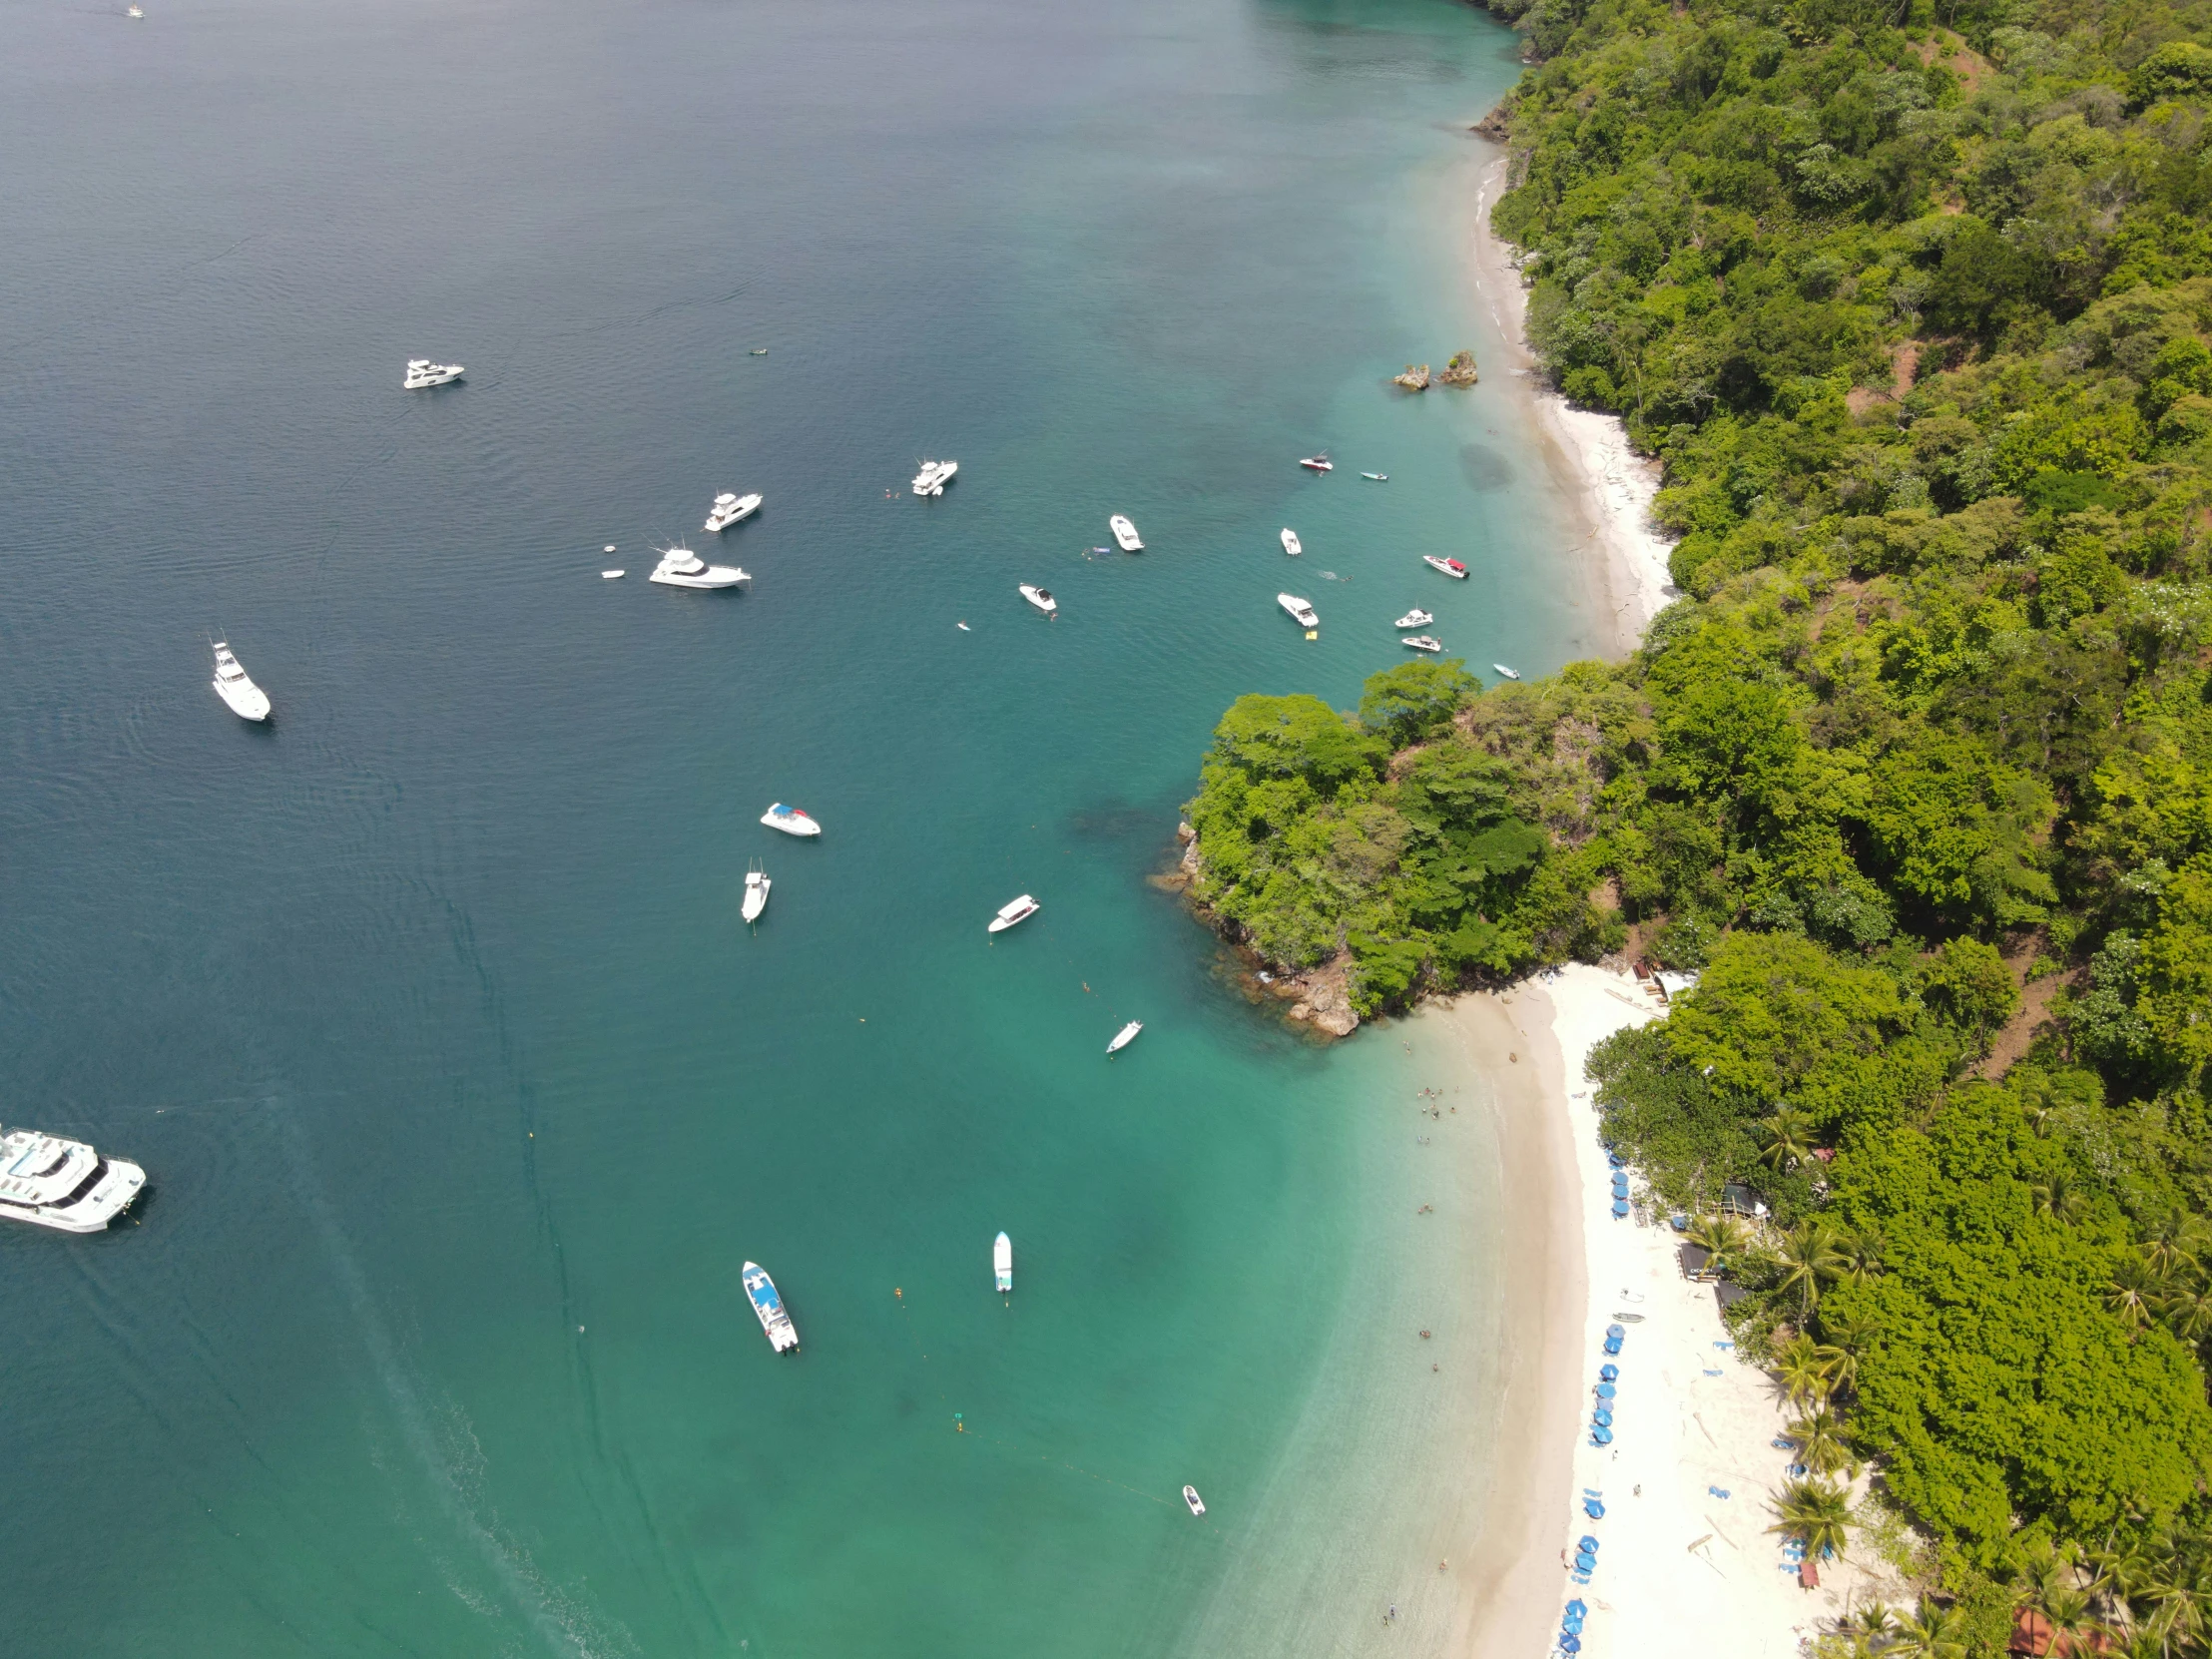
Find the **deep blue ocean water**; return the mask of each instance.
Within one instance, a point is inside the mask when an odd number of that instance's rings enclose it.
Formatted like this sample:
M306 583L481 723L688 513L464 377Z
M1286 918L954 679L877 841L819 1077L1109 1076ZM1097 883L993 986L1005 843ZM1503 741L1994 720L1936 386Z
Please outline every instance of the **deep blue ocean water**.
M1214 720L1240 691L1313 691L1349 708L1417 600L1455 655L1542 670L1582 649L1589 621L1559 563L1560 511L1500 387L1408 399L1383 384L1401 362L1492 342L1453 269L1474 121L1518 73L1510 35L1456 0L885 0L388 1L145 0L150 11L0 4L0 1118L83 1135L151 1170L144 1214L104 1238L0 1234L1 1647L41 1655L1071 1655L1292 1650L1251 1609L1297 1603L1296 1651L1354 1651L1406 1571L1389 1530L1301 1495L1352 1490L1439 1404L1412 1353L1368 1363L1377 1310L1479 1335L1484 1273L1404 1231L1411 1061L1382 1033L1325 1051L1247 1005L1157 872ZM652 548L680 536L753 572L741 596L649 587ZM209 638L227 636L277 708L267 731L238 723L209 691ZM807 1347L774 1360L737 1288L748 1256L778 1275ZM717 489L764 491L764 512L718 541L696 528ZM465 362L460 386L401 393L410 355ZM768 918L749 935L737 899L752 858L776 881ZM806 845L756 824L781 799L826 825ZM943 499L903 491L923 454L962 462ZM1137 520L1146 554L1097 556L1112 511ZM995 941L982 924L1025 889L1043 912ZM989 1244L1014 1236L1017 1292L990 1293ZM1275 606L1287 587L1321 609L1313 644ZM1455 586L1417 564L1431 550L1476 567ZM1014 593L1027 580L1059 595L1049 623ZM1148 1029L1110 1065L1103 1044L1130 1017Z

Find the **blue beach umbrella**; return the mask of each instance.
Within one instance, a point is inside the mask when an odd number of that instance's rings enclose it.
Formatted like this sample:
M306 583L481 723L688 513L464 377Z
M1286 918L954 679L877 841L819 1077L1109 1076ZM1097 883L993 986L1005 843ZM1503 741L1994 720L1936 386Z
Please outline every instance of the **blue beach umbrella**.
M1588 1610L1586 1604L1578 1598L1569 1600L1565 1608L1565 1613L1569 1616L1579 1619L1585 1616Z
M1613 1419L1611 1411L1601 1405L1593 1411L1593 1424L1602 1427L1611 1427Z
M1601 1446L1611 1443L1613 1436L1611 1430L1603 1425L1593 1426L1591 1433L1591 1444Z
M1624 1218L1630 1214L1630 1204L1626 1198L1616 1197L1612 1205L1612 1213L1617 1218Z
M1592 1519L1602 1519L1605 1513L1605 1506L1601 1500L1594 1498L1585 1498L1584 1505L1586 1516Z
M1558 1644L1561 1651L1570 1654L1578 1653L1580 1646L1579 1637L1572 1633L1562 1633Z
M1588 1573L1594 1571L1595 1557L1585 1552L1577 1555L1575 1559L1575 1565L1581 1572Z
M1584 1535L1578 1542L1578 1550L1595 1555L1599 1548L1599 1540L1593 1535Z
M1583 1621L1570 1615L1562 1621L1562 1633L1579 1636L1583 1629Z
M1611 1400L1617 1396L1617 1385L1608 1380L1597 1384L1595 1392L1600 1399Z
M1619 1374L1619 1368L1615 1365L1609 1363L1601 1367L1599 1375L1601 1382L1609 1383L1615 1382Z

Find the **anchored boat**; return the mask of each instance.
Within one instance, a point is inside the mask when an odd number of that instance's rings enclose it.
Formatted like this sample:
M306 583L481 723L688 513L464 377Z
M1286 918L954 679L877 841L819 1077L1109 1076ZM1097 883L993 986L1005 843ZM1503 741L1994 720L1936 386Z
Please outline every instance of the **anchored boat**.
M1194 1517L1203 1517L1206 1512L1206 1507L1194 1486L1187 1484L1183 1488L1184 1499Z
M101 1231L128 1208L144 1187L147 1175L136 1163L103 1157L89 1144L31 1129L0 1130L0 1215L61 1231L83 1234Z
M1522 677L1517 671L1501 664L1492 663L1493 670L1501 676L1511 681L1519 681Z
M742 567L711 565L688 549L678 546L666 549L648 580L653 583L694 590L717 590L741 586L750 583L750 575Z
M748 870L742 906L742 919L749 924L756 922L767 907L772 883L756 860Z
M1107 1046L1106 1052L1109 1057L1129 1045L1143 1029L1143 1022L1132 1020L1123 1026Z
M271 703L267 696L247 675L226 642L214 642L215 677L212 686L229 707L242 718L256 722L265 722L271 714Z
M715 497L704 527L707 532L721 532L750 516L760 508L764 497L757 493L742 496L729 492L722 492Z
M1288 593L1278 593L1278 604L1303 627L1310 629L1318 628L1318 616L1308 600Z
M403 389L424 389L447 384L462 378L465 372L462 365L436 363L426 359L412 359L408 361L403 381Z
M1406 635L1401 640L1401 644L1409 648L1426 653L1438 653L1443 649L1439 641L1429 635Z
M1434 620L1433 615L1416 607L1397 620L1393 626L1399 629L1410 629L1426 626Z
M1026 601L1049 617L1056 614L1056 602L1048 590L1029 584L1020 584L1019 591Z
M756 1263L747 1261L742 1270L743 1285L774 1351L780 1354L797 1350L800 1345L796 1329L769 1274Z
M766 826L799 837L815 837L822 833L821 826L802 810L777 802L764 814L760 822Z
M1329 460L1327 452L1325 451L1314 456L1300 459L1299 463L1302 467L1319 472L1326 473L1334 470L1333 463Z
M1467 567L1455 558L1444 558L1423 554L1422 559L1427 565L1445 575L1462 580L1466 579L1469 573Z
M1013 1257L1009 1236L1002 1230L996 1237L993 1248L993 1265L997 1291L1003 1294L1010 1293L1013 1286Z
M987 927L987 931L994 934L1007 930L1037 912L1042 906L1030 895L1025 893L1008 902L999 909Z
M912 491L917 497L941 495L946 484L953 480L958 470L958 461L936 461L924 459L912 481Z
M1281 530L1280 538L1285 552L1292 557L1302 555L1302 542L1293 529L1286 527Z
M1116 514L1109 518L1109 527L1117 543L1124 552L1142 551L1143 545L1131 520L1124 515Z

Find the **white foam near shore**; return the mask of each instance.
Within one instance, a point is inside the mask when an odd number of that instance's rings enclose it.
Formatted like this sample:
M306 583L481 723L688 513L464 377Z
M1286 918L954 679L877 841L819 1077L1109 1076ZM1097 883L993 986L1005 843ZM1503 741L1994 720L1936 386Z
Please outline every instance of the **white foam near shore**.
M1502 157L1481 173L1469 258L1476 291L1508 345L1510 372L1525 379L1539 429L1559 452L1561 478L1586 524L1588 544L1601 554L1616 646L1624 652L1635 646L1648 622L1676 596L1668 569L1669 544L1653 523L1652 507L1660 482L1658 463L1634 454L1624 424L1613 415L1575 408L1536 380L1536 364L1525 340L1526 290L1509 247L1491 233L1488 216L1505 185L1507 163Z
M1590 1048L1617 1030L1663 1015L1663 1008L1633 978L1577 963L1557 970L1511 998L1523 1030L1547 1021L1559 1050L1565 1096L1553 1102L1570 1126L1590 1292L1580 1320L1583 1343L1572 1487L1531 1524L1557 1533L1560 1587L1550 1631L1556 1636L1559 1609L1576 1596L1588 1605L1580 1653L1588 1659L1700 1659L1718 1644L1742 1656L1793 1656L1868 1587L1895 1600L1901 1587L1876 1581L1855 1561L1824 1563L1819 1590L1803 1590L1776 1534L1770 1500L1784 1479L1792 1454L1777 1443L1791 1414L1768 1374L1737 1359L1712 1288L1682 1278L1677 1237L1661 1216L1646 1224L1612 1215L1611 1174L1585 1064ZM1624 1327L1609 1445L1592 1445L1591 1422L1606 1327ZM1585 1586L1567 1573L1578 1541L1597 1539L1596 1566ZM1601 1493L1602 1519L1584 1513L1584 1491Z

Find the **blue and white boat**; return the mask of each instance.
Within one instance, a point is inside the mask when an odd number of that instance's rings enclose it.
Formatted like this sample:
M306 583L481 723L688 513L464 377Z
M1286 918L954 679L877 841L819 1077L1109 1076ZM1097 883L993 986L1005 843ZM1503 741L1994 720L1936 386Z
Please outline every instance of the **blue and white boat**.
M997 1291L1003 1294L1010 1293L1013 1285L1013 1257L1009 1236L1002 1230L996 1237L993 1248L993 1264Z
M774 1351L780 1354L797 1350L800 1344L796 1329L769 1274L757 1264L749 1261L743 1266L743 1284Z

